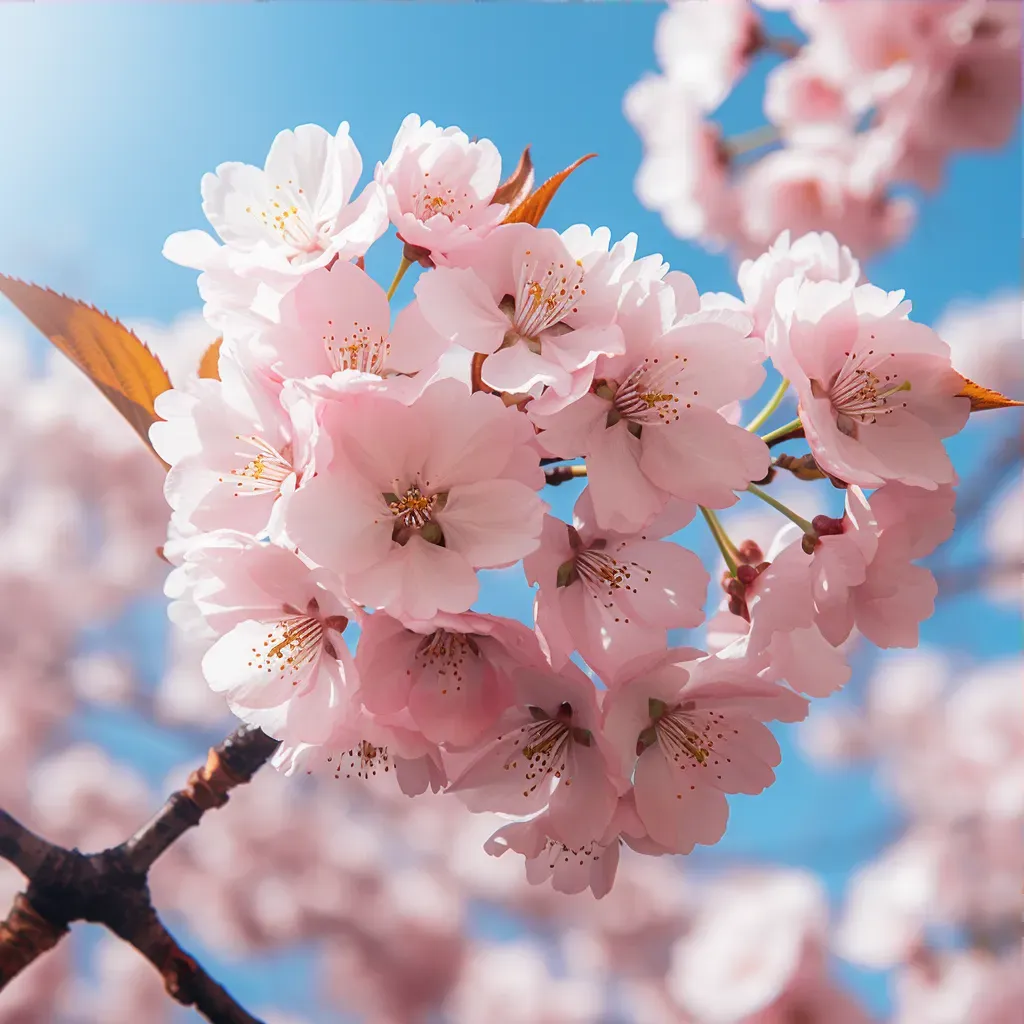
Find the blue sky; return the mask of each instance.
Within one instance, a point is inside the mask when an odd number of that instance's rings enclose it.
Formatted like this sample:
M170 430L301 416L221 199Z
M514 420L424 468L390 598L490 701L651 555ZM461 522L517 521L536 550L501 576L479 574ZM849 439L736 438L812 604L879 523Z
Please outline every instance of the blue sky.
M641 145L620 112L623 92L653 65L652 38L660 7L653 4L456 4L271 2L221 5L0 6L0 192L5 198L0 241L0 270L82 297L121 317L166 321L199 305L193 273L163 261L160 246L171 231L202 226L199 177L225 159L261 163L276 131L310 121L330 127L348 119L367 171L388 153L394 132L408 111L494 139L510 168L524 145L531 144L540 175L552 173L588 151L600 154L573 177L551 207L546 223L559 228L580 221L640 234L640 253L659 251L706 290L736 290L728 261L670 237L657 217L641 208L631 192ZM919 320L932 321L953 298L982 297L1020 286L1019 254L1021 151L1019 134L1001 153L964 156L952 162L945 189L922 202L917 229L907 244L869 265L870 278L886 288L905 288ZM737 799L727 841L699 857L702 864L754 856L810 865L836 893L851 865L871 854L899 824L894 810L866 775L811 772L785 735L786 756L778 784L763 797ZM971 596L948 604L925 630L926 640L947 642L971 657L989 657L1019 648L1019 622ZM183 754L144 733L131 744L123 721L95 719L86 724L92 733L136 758L154 781ZM722 114L727 130L739 132L759 125L764 64L737 90ZM1020 421L978 421L954 445L964 475L992 436ZM489 610L519 615L530 606L524 585L511 592L506 575L488 582ZM268 974L250 968L221 968L241 997L270 1002ZM285 991L280 1000L301 1010L308 957L297 956L288 970L269 974ZM382 284L390 280L399 252L390 240L374 249L368 267ZM159 636L160 613L151 609L125 625L141 650L146 636ZM885 1004L880 980L857 975L853 981L874 1006ZM556 495L559 512L569 511L571 487Z

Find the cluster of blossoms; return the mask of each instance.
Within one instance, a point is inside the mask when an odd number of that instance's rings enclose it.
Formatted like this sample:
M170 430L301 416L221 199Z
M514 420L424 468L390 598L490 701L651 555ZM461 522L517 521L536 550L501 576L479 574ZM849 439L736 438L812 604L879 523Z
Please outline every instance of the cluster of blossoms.
M752 0L675 0L659 21L655 47L662 74L644 77L626 96L626 113L645 143L645 157L636 182L641 202L660 213L671 231L716 249L729 244L748 257L760 253L782 230L834 232L862 258L901 241L916 214L913 199L893 194L893 186L939 187L947 159L957 151L996 148L1010 140L1021 106L1021 5L1009 0L757 0L761 7L788 11L803 40L771 37ZM760 55L784 57L768 71L763 100L767 128L729 139L710 118Z
M169 468L171 618L208 642L203 675L238 716L282 741L275 763L284 771L398 786L408 796L445 789L475 811L495 811L510 818L486 843L489 852L523 854L529 879L567 891L609 891L622 843L647 854L686 853L723 835L730 793L757 793L772 783L781 752L766 723L804 718L810 697L830 694L850 676L841 647L855 630L879 646L913 646L935 596L935 580L918 562L951 534L954 473L941 441L964 426L970 407L944 341L911 319L904 297L861 282L857 260L829 234L781 239L739 275L744 298L699 293L693 281L654 256L637 259L635 235L612 244L608 230L576 225L561 233L533 225L515 177L502 185L495 146L409 115L389 156L353 200L362 162L345 124L335 135L310 124L277 136L263 169L229 162L203 178L204 209L222 243L199 231L171 236L167 255L198 268L208 321L223 332L218 376L160 396L150 438ZM845 514L804 519L756 486L771 478L769 442L799 427L818 471L846 490ZM699 508L726 558L725 599L703 650L670 646L670 631L702 624L708 577L696 555L671 539ZM480 571L519 564L535 590L535 627L477 610ZM399 273L421 263L413 300L393 318L388 295L363 270L362 257L391 223L406 246ZM767 550L729 540L716 514L748 490L792 519ZM540 494L547 462L584 461L549 472L587 476L570 524L551 516ZM766 357L787 380L747 429L738 423L740 405L764 384ZM799 401L800 421L760 438L755 428L772 414L790 381Z

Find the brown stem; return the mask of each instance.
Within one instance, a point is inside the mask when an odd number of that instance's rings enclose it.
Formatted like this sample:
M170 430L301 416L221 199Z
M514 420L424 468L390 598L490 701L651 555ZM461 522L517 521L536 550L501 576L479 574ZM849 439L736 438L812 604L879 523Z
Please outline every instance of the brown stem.
M551 468L545 469L545 484L553 486L560 485L573 479L587 477L587 467L584 465L564 465Z
M16 897L8 917L0 923L0 990L45 951L54 947L77 920L101 924L140 951L159 971L169 994L182 1005L193 1006L213 1024L260 1024L169 935L152 905L147 880L148 870L161 853L189 828L198 824L205 811L224 804L232 787L248 782L275 750L279 742L248 726L243 726L209 752L206 764L191 774L186 788L172 795L159 813L124 844L91 855L47 842L0 809L0 855L20 869L28 880L27 890Z

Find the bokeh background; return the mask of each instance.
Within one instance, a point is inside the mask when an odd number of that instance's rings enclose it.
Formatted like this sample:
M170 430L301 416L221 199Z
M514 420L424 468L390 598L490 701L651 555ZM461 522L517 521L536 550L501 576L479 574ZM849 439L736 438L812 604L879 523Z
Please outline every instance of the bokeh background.
M622 894L596 909L591 898L527 892L514 866L478 851L487 830L455 806L420 805L261 777L157 867L155 898L181 942L248 1007L280 1022L393 1021L656 1022L659 1017L643 974L670 971L676 945L691 931L695 890L736 872L793 872L828 904L832 947L840 949L852 878L904 834L909 822L896 768L844 755L881 748L894 757L921 740L920 716L942 714L943 689L989 672L1020 679L1020 522L1008 495L1020 485L1019 414L980 414L952 444L969 512L935 567L946 589L917 654L853 651L854 679L843 693L814 705L807 725L778 729L785 756L774 787L759 797L735 797L726 839L691 856L623 868ZM369 175L408 111L495 141L510 169L527 143L542 176L596 150L558 195L544 222L559 229L578 222L639 234L639 253L659 252L706 290L738 292L730 260L676 239L632 195L642 145L621 112L624 93L654 64L652 42L661 5L642 3L268 3L253 4L0 4L0 270L88 301L136 327L176 374L186 376L213 335L202 321L194 274L160 257L171 231L203 226L198 179L225 159L261 164L276 131L300 124L349 122ZM137 826L231 724L198 675L199 654L171 636L164 614L160 473L129 430L12 308L0 312L0 634L8 665L0 679L0 733L7 758L0 794L8 809L54 840L89 848L117 841ZM1000 338L1020 343L1021 144L1019 131L1002 150L953 158L943 188L920 199L918 222L906 243L867 264L869 279L887 289L905 288L917 319L937 325L965 360ZM189 1020L133 960L86 927L0 997L0 1022ZM832 956L829 971L879 1020L893 1008L900 968ZM529 619L532 597L517 569L488 574L479 609ZM736 89L719 116L728 134L759 126L766 59ZM389 238L372 248L366 269L386 285L400 253ZM725 519L737 533L764 537L764 516L745 502ZM830 489L792 487L794 506L837 508ZM1020 362L989 384L1022 398ZM556 513L567 518L577 490L570 484L550 495ZM0 863L2 903L20 887L16 871ZM696 528L684 538L715 564L705 537ZM890 898L918 891L914 865ZM933 942L953 948L966 938L949 928ZM991 580L991 565L1015 558L1017 567ZM1021 772L1019 722L1015 758L996 771ZM783 15L768 15L772 28L793 35ZM411 296L410 274L397 299Z

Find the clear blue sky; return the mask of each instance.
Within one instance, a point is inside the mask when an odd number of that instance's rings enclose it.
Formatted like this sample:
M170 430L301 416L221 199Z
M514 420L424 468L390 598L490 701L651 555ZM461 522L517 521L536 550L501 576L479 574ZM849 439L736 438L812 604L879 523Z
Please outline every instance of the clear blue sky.
M673 238L634 198L631 183L640 159L640 144L621 114L622 93L653 63L652 38L660 6L646 3L544 4L496 3L456 4L271 2L262 4L60 6L0 5L0 189L5 201L0 242L0 271L49 285L127 318L166 320L199 305L193 274L161 259L161 245L171 231L205 225L200 208L199 177L226 159L261 164L275 132L308 121L331 127L348 119L368 172L386 154L401 119L409 112L495 140L509 166L528 142L542 176L593 150L601 155L578 172L554 202L546 222L559 228L579 221L611 227L614 236L637 230L641 252L660 251L704 290L736 290L728 262ZM954 160L945 190L922 204L918 226L910 242L870 266L871 279L886 288L905 288L919 320L933 321L952 298L982 297L1020 285L1020 136L1000 152ZM882 844L899 821L864 776L814 774L784 737L788 753L777 785L763 797L737 799L727 841L701 856L701 863L752 856L812 866L836 893L850 867ZM970 597L947 606L925 634L979 658L1019 647L1016 618ZM287 971L221 966L225 979L244 1000L308 1009L308 957L296 956ZM121 721L95 719L88 730L134 758L154 781L182 757L182 750L147 734L133 744ZM764 66L740 88L725 110L727 130L757 127ZM999 423L977 423L955 446L964 475ZM489 610L517 614L528 610L528 594L494 581ZM369 268L381 282L389 280L398 252L391 241L371 254ZM162 626L152 610L131 620L139 650ZM885 1005L880 979L852 978L874 1007ZM568 511L569 489L564 488L557 508Z

